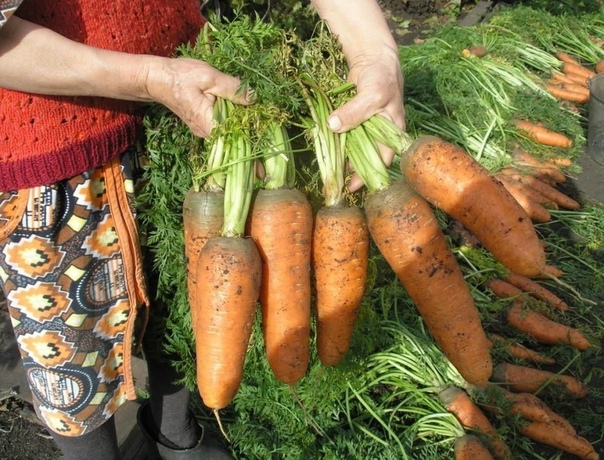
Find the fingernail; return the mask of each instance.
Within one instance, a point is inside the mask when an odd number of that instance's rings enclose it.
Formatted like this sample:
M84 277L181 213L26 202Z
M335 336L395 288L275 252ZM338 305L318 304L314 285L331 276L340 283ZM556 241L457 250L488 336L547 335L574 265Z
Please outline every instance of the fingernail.
M328 125L331 130L336 132L342 129L342 125L341 121L338 116L334 116L328 119Z
M255 102L257 98L257 97L256 93L254 89L251 88L246 91L246 93L245 98L247 102Z

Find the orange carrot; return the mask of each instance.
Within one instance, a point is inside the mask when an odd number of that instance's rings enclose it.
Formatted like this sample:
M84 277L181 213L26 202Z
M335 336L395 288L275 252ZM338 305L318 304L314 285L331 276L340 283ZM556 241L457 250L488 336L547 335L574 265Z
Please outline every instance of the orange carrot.
M523 295L523 291L520 289L503 280L496 278L487 281L486 286L498 297L504 299L511 298L515 298Z
M524 307L523 302L515 301L511 307L507 309L506 318L509 324L516 329L529 335L538 341L542 343L554 345L565 343L573 346L582 352L592 346L585 336L578 330L551 320L539 313Z
M547 264L541 274L535 276L534 278L543 279L559 278L563 276L564 272L558 268L554 266L548 265Z
M219 236L210 239L201 250L196 269L197 283L197 299L199 309L194 327L196 340L197 380L199 391L205 405L215 412L225 407L231 402L238 390L242 378L244 362L254 320L261 281L261 261L256 247L251 239Z
M572 161L570 159L561 157L554 157L556 158L552 158L545 161L544 164L549 165L556 167L568 167L572 165Z
M532 221L545 223L551 221L552 217L550 213L543 204L549 204L549 200L541 195L532 188L521 182L502 172L493 176L500 181L506 189L514 198L526 213Z
M554 71L552 71L552 81L556 81L562 83L575 83L575 81L567 76L566 74Z
M571 139L561 134L534 123L524 120L519 120L514 123L518 129L526 133L533 140L544 145L555 147L566 148L572 147L573 143Z
M456 439L454 447L455 460L493 460L494 458L486 447L479 438L473 435L465 435Z
M480 408L470 397L465 391L455 387L449 387L439 393L439 397L448 412L452 413L465 428L471 429L485 436L489 450L493 453L494 457L500 460L512 459L513 455L506 443Z
M503 280L507 282L538 299L543 301L556 308L563 311L567 311L569 308L568 304L556 295L546 288L542 286L535 281L527 277L510 272L509 272Z
M516 166L528 167L533 175L541 180L548 178L554 183L562 183L566 181L566 176L560 171L559 167L548 164L539 160L522 148L516 147L512 153L512 157Z
M568 101L575 102L581 104L586 104L589 100L589 91L582 91L573 85L564 83L558 85L550 84L546 84L546 88L551 95L558 99L563 99Z
M430 332L441 349L464 378L469 382L479 386L486 384L492 370L489 349L490 343L484 331L470 291L457 262L428 203L402 181L397 181L384 190L371 194L365 204L369 231L381 253L392 268L416 305Z
M544 197L550 202L556 203L560 207L573 210L580 208L580 203L571 198L550 185L528 174L523 174L512 168L506 168L500 172L499 175L504 175L508 179L514 180L523 183L527 185Z
M555 364L556 361L552 358L530 349L518 343L516 343L497 334L489 334L489 335L495 346L503 349L515 358L520 359L538 364L549 364L547 365Z
M599 456L595 451L589 441L575 434L569 433L561 426L552 422L530 422L532 423L519 425L519 429L522 434L537 442L553 447L587 460L598 460Z
M400 166L403 176L418 194L459 221L478 238L497 260L510 270L530 276L540 274L545 264L545 254L530 218L504 186L470 155L456 146L432 136L424 136L416 140L413 144L401 157Z
M543 387L550 384L562 386L566 391L570 395L577 399L586 397L588 393L588 389L577 379L571 376L565 375L561 375L551 372L534 368L506 363L499 363L494 369L492 379L494 382L502 384L516 392L521 392L534 393Z
M343 206L322 207L316 215L312 249L316 287L317 343L318 356L323 365L332 366L337 364L349 347L364 293L368 267L369 245L369 235L364 214L359 208Z
M567 78L572 84L577 85L585 90L589 92L588 90L589 86L589 81L591 77L586 77L583 75L572 73L569 73L565 74Z
M306 372L309 363L311 286L310 271L312 228L312 208L306 197L301 191L294 189L278 189L276 190L260 190L254 198L248 222L248 233L258 246L262 262L262 285L260 299L262 310L262 324L268 361L275 375L281 382L292 385L301 379Z
M580 64L576 64L569 62L564 62L562 67L562 71L567 75L572 74L578 75L584 77L588 79L596 75L595 72Z
M569 54L561 51L556 53L556 57L561 61L565 63L570 63L575 65L580 66L582 65L579 60L575 58Z
M599 74L600 73L604 72L604 59L602 59L596 63L595 68L595 72Z
M202 190L197 191L192 187L186 194L183 204L183 218L185 254L187 265L187 284L192 323L196 325L196 319L198 304L195 298L197 277L195 273L195 268L200 251L209 239L220 234L223 222L224 206L224 194L221 190L216 192Z
M524 176L523 181L548 199L558 204L562 208L572 210L580 209L580 203L549 185L532 176Z
M529 421L539 421L548 422L553 420L552 412L543 401L536 396L530 393L513 393L498 385L491 385L482 391L473 391L473 394L479 393L482 396L479 403L480 407L491 413L499 416L504 415L520 416L523 419Z

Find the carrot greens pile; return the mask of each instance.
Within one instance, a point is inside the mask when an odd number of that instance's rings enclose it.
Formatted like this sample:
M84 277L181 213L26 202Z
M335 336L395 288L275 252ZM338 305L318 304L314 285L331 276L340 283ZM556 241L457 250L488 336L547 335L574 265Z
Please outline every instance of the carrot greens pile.
M230 20L213 17L196 43L179 49L178 55L201 60L242 79L242 92L254 88L256 102L244 108L219 99L215 106L216 127L206 141L197 138L165 108L152 105L145 120L149 160L139 200L141 227L150 248L158 308L166 308L165 332L156 342L184 375L183 382L196 393L199 418L219 417L236 459L450 459L469 444L480 442L495 459L596 458L601 439L604 374L600 349L604 331L603 207L573 190L571 181L586 140L586 104L565 101L548 90L548 79L565 76L566 52L591 69L603 57L604 15L563 16L522 6L502 7L484 23L474 27L446 26L416 45L401 46L408 132L377 115L345 134L333 134L326 126L327 115L355 95L341 50L325 25L319 23L308 40L266 18L241 14ZM244 313L235 313L223 328L243 324L224 336L218 328L204 330L211 288L196 288L216 279L193 275L199 267L219 278L242 267L222 269L200 256L214 238L238 240L253 247L255 266L243 270L256 275ZM563 136L567 146L539 143L527 121ZM378 142L396 150L395 162L387 167L379 155ZM296 244L278 253L272 246L292 231ZM355 194L345 188L353 172L367 185ZM209 367L216 342L231 354ZM221 196L219 212L209 206L209 197ZM212 230L193 226L191 222L212 222ZM537 387L517 386L530 375ZM280 271L296 273L288 286ZM355 262L344 269L340 262L348 257ZM560 326L566 336L550 336ZM550 327L534 328L533 319ZM254 174L259 163L265 174ZM338 290L323 290L331 282ZM281 307L287 314L275 320Z

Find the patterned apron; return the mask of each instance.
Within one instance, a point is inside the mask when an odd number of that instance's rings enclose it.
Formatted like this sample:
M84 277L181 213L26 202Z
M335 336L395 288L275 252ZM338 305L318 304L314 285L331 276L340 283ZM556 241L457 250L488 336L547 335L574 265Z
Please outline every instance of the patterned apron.
M124 401L136 397L130 364L137 310L147 304L139 241L132 204L134 188L133 161L139 157L129 150L102 167L51 185L0 194L0 279L5 295L27 378L38 414L54 432L67 436L78 436L91 431L106 421ZM147 308L143 308L143 314L138 317L146 322Z

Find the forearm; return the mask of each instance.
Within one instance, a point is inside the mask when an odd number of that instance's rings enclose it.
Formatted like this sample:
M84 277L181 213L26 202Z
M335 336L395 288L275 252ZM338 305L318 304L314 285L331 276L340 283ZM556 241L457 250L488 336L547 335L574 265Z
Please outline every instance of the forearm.
M150 100L145 87L146 74L155 57L144 55L132 55L104 50L84 45L70 40L50 30L23 20L14 16L0 31L0 87L26 92L49 95L90 95L129 100L146 101Z
M376 0L312 0L311 2L321 18L326 21L333 33L337 36L346 56L349 62L368 54L397 53L397 46L386 22L383 13Z

